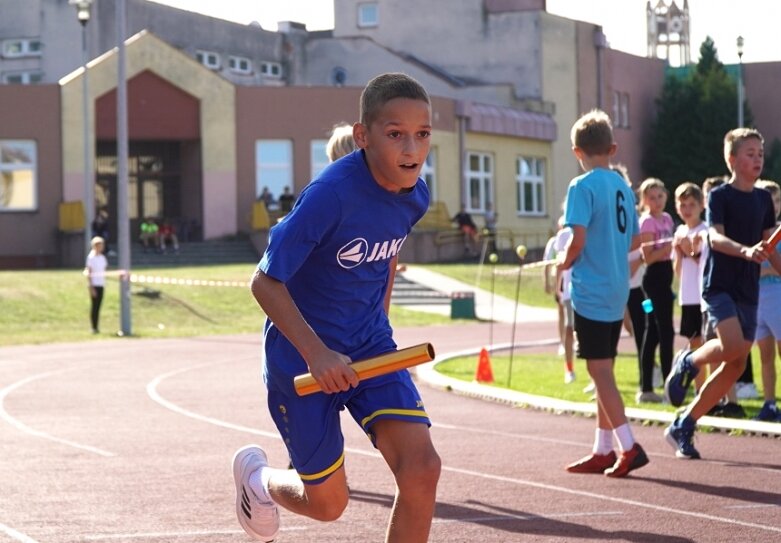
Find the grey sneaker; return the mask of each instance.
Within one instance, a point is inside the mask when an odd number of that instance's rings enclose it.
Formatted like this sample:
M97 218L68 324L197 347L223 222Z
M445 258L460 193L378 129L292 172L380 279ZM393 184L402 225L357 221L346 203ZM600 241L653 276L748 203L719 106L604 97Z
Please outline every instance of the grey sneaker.
M278 508L274 502L262 500L250 489L249 478L254 471L268 465L267 457L264 451L256 445L250 445L236 451L233 460L233 472L236 489L236 510L238 521L246 533L255 539L267 543L272 543L278 534L280 522Z

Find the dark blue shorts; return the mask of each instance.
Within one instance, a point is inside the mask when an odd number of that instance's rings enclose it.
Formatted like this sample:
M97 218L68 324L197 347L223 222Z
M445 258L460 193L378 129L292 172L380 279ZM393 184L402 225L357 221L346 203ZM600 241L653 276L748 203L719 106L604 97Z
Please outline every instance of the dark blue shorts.
M431 425L429 418L424 409L422 400L407 369L361 381L357 387L344 392L329 394L320 392L304 396L297 396L293 386L293 378L267 362L264 375L268 391L268 405L270 413L287 447L293 466L306 484L317 484L324 481L344 463L344 439L341 428L340 413L346 408L374 444L373 426L378 420L391 419Z
M755 337L757 325L757 305L735 301L729 294L722 292L708 293L704 298L706 303L709 322L716 330L719 323L729 318L736 317L740 324L745 341L753 342Z

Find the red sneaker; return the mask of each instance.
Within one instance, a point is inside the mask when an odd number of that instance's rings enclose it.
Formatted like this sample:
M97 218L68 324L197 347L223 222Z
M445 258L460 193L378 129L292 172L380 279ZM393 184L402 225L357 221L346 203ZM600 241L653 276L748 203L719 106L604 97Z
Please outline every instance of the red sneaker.
M625 477L629 472L644 466L649 463L649 459L639 443L635 443L630 450L622 452L618 459L612 467L604 471L605 476L617 478Z
M615 452L611 451L610 453L603 455L594 453L566 466L566 471L573 473L602 473L616 463L617 457Z

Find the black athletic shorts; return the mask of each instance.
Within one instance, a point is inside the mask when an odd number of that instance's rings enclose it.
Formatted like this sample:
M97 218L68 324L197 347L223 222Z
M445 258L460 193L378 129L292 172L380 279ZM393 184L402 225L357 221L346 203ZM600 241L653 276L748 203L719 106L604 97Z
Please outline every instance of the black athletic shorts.
M689 339L700 337L702 330L702 312L699 304L694 305L682 305L681 308L680 335Z
M578 341L577 357L585 360L604 359L614 359L617 354L617 347L623 323L623 320L613 322L597 321L586 318L574 311L574 328Z

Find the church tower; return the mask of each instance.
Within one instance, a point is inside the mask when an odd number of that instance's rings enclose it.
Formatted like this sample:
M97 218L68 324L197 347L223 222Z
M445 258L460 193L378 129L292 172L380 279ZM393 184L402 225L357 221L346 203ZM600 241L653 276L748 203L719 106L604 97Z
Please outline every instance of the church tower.
M678 7L675 0L668 5L665 0L659 0L653 8L650 0L647 3L647 21L648 53L649 57L666 59L671 64L671 54L678 54L678 66L684 66L690 64L691 60L690 45L690 24L688 0L683 0L682 8Z

